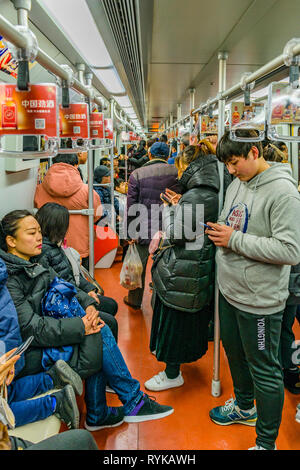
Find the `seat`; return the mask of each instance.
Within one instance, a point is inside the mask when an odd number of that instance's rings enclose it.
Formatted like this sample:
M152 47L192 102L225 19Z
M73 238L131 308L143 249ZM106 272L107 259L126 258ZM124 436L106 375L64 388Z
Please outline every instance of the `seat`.
M95 231L96 235L94 245L94 250L95 268L110 268L112 265L115 259L119 242L117 234L113 231L111 227L107 226L95 226Z
M11 436L19 437L20 438L33 443L37 443L54 435L59 433L62 424L60 419L53 415L45 419L17 427L13 430L9 430L8 433ZM57 390L52 390L47 392L36 397L35 398L41 397L52 393Z

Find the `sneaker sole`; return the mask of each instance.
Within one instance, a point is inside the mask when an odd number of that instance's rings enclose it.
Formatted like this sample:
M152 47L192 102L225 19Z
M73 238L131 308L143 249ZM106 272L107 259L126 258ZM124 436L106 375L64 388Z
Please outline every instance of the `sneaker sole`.
M160 387L159 385L156 387L151 387L147 386L147 381L144 385L147 390L154 391L162 391L167 390L173 388L177 388L183 385L184 385L184 380L183 382L179 384Z
M89 426L85 421L84 425L85 429L86 429L91 432L101 430L107 428L111 428L116 427L120 425L124 422L124 419L121 419L123 420L112 425L94 426Z
M173 409L166 411L166 412L153 415L139 416L125 416L124 421L128 423L137 423L154 420L160 419L166 417L170 415L174 412L174 409Z
M71 384L69 389L64 393L66 393L66 397L68 401L74 412L74 427L72 427L72 425L71 421L67 423L66 424L68 428L77 429L79 428L79 422L80 418L76 400L73 388L72 388Z
M80 396L83 392L83 384L81 379L78 374L74 371L68 366L66 368L66 366L63 361L59 360L58 362L57 360L57 371L62 379L66 381L66 384L70 384L74 390L75 393Z
M211 420L215 423L222 426L225 426L233 424L241 424L253 427L257 425L256 424L257 418L251 420L243 421L241 420L237 421L233 421L225 423L224 423L217 421L210 417Z

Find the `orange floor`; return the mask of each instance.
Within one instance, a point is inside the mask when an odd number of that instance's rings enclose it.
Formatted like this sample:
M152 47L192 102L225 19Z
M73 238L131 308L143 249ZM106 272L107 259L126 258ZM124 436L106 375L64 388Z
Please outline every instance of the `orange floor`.
M208 413L211 408L222 404L232 396L233 392L227 361L223 350L221 347L221 358L220 375L222 387L221 397L215 398L211 396L211 387L213 356L213 343L209 343L209 349L206 355L195 363L184 365L182 369L185 384L177 389L160 392L149 392L161 403L172 405L175 411L171 416L160 420L136 424L130 424L124 423L118 427L93 433L100 449L107 450L245 450L255 444L255 428L236 424L229 426L219 426L210 421ZM119 345L133 376L139 380L144 391L143 385L145 381L164 368L164 363L158 363L156 359L149 351L149 341L152 313L150 302L151 291L147 286L145 293L142 311L135 311L127 307L122 300L127 291L119 284L119 274L121 265L119 256L111 269L96 270L96 277L105 290L105 294L116 299L119 304L119 310L117 316L119 327ZM300 400L300 395L294 395L286 391L282 422L277 443L278 450L300 450L300 425L295 420L296 405ZM121 405L116 395L108 394L108 402L111 406ZM296 321L295 329L296 339L300 339L300 328ZM146 287L151 280L149 268L147 272Z

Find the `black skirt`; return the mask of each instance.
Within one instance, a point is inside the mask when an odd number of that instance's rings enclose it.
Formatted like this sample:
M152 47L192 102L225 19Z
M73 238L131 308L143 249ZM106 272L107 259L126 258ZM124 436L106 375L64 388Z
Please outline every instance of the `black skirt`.
M153 308L153 313L150 342L150 351L156 351L156 359L166 363L179 364L193 362L202 357L206 352L208 348L208 324L212 317L212 313L210 307L204 307L201 311L194 313L180 311L169 307L163 304L158 296L154 294L155 296Z

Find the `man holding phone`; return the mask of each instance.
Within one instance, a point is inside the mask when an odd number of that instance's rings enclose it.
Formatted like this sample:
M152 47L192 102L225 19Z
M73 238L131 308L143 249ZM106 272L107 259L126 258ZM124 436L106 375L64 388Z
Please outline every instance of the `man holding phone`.
M225 164L230 174L236 177L227 190L224 205L217 224L207 222L213 230L206 229L206 233L218 248L216 257L218 282L220 291L220 316L221 338L228 359L234 387L235 399L230 400L223 406L219 406L209 411L212 421L222 426L237 423L256 427L257 436L256 445L250 450L274 450L280 424L284 397L283 379L278 353L283 313L289 293L288 289L291 265L297 265L300 260L300 198L289 165L264 161L261 142L256 142L257 133L253 130L240 130L239 137L249 140L241 142L231 141L229 132L225 133L217 147L217 158Z
M156 142L151 147L149 154L150 161L132 173L129 179L127 201L127 228L128 238L136 242L143 267L142 280L142 287L129 292L128 296L124 297L124 303L134 309L140 309L142 304L144 288L146 268L149 255L149 245L155 233L161 230L161 212L160 208L162 204L161 194L165 192L168 199L169 194L166 188L170 188L171 192L175 191L179 192L179 185L177 179L177 169L172 165L168 165L167 160L169 156L169 147L163 142Z

